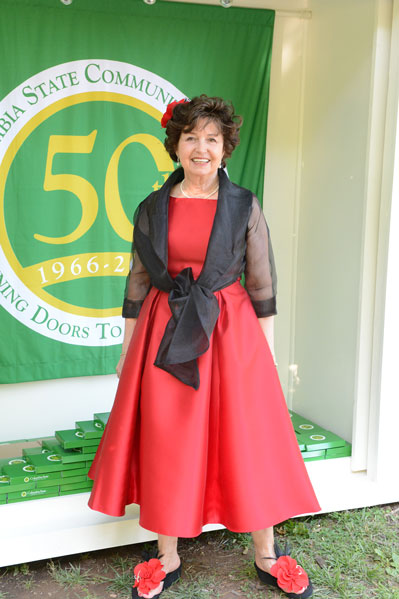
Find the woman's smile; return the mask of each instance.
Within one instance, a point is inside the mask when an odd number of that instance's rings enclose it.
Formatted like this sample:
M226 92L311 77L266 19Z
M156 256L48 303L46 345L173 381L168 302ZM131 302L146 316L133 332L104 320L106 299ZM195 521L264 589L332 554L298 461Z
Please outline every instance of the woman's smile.
M220 166L224 155L224 139L219 125L212 120L200 119L195 127L192 131L184 132L181 135L176 149L176 153L180 161L185 173L185 177L189 179L198 176L204 176L212 178L216 176L217 170Z

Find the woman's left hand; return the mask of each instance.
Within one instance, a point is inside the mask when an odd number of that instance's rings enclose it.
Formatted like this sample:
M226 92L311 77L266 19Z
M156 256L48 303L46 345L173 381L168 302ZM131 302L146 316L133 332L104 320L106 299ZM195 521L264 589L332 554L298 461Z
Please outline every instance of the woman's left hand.
M274 361L275 366L277 366L274 349L274 315L271 316L258 318L259 323L261 327L267 341Z

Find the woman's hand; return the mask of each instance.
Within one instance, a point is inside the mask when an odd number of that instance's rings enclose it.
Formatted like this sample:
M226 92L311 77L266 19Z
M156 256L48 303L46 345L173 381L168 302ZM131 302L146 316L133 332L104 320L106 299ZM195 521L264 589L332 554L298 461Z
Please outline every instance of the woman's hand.
M125 318L125 325L124 338L120 358L116 367L116 371L118 378L120 378L124 363L126 355L133 333L136 323L137 319L133 318Z
M270 317L257 318L268 343L274 362L275 366L277 366L274 350L274 316L268 316Z
M125 353L124 353L120 355L120 358L116 368L117 377L120 378L126 355Z

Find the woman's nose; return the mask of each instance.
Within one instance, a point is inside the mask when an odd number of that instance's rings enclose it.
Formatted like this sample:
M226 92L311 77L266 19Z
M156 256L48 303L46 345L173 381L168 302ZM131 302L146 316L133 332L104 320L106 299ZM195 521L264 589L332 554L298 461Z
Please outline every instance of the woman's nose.
M197 149L201 151L205 151L206 147L206 140L201 138L197 140Z

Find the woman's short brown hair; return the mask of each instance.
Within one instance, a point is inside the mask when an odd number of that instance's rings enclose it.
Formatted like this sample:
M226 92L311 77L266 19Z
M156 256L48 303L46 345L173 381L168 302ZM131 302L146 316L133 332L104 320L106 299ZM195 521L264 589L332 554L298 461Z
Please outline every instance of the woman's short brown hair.
M165 147L173 161L177 162L176 149L182 132L189 132L194 129L199 119L204 119L217 123L221 130L224 141L224 154L221 166L225 167L225 158L229 158L235 148L239 143L239 131L242 124L242 118L234 113L234 108L231 102L227 102L219 97L209 97L203 94L187 102L178 104L174 107L172 118L170 118L166 126L166 138L164 143Z

